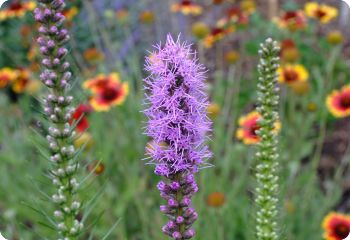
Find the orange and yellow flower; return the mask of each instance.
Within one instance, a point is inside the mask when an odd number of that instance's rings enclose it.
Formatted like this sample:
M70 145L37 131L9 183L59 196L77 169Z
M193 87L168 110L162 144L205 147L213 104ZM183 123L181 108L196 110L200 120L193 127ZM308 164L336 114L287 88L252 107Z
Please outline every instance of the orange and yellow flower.
M286 62L293 62L299 59L300 53L299 55L299 51L295 43L292 39L283 39L285 40L281 41L281 48L280 55L282 60Z
M339 118L350 116L350 84L343 87L339 90L335 90L327 97L326 102L327 107L331 114L336 117Z
M203 44L206 48L210 48L217 42L223 39L224 37L227 33L225 29L223 28L215 27L217 28L213 28L210 32L203 40Z
M258 122L261 117L261 116L257 111L253 111L243 116L239 119L239 127L236 132L236 136L238 139L243 141L243 143L248 145L252 144L256 144L260 141L260 137L257 135L256 131L260 129L261 127ZM276 133L280 131L281 127L281 123L278 120L275 124L275 129Z
M72 6L74 7L68 8L63 12L63 14L66 18L68 22L72 21L74 18L74 17L78 15L79 11L79 10L76 6Z
M207 205L212 207L216 207L217 208L223 206L226 200L225 195L223 193L219 192L212 192L207 198Z
M203 10L201 6L192 2L193 1L187 0L183 0L178 3L175 3L171 5L171 11L174 12L180 12L185 15L199 15L201 14Z
M322 24L326 24L338 16L338 10L335 8L331 6L324 4L320 4L316 2L308 2L310 3L306 3L304 8L305 12L308 17L313 18L319 20Z
M120 23L124 24L128 22L130 13L129 13L128 9L122 8L118 9L115 13L115 16Z
M96 63L101 61L104 60L105 57L104 54L97 49L93 47L94 48L89 48L85 50L83 55L84 55L85 60L89 62L90 63Z
M36 5L35 1L22 2L19 0L14 0L7 6L8 7L0 11L0 21L12 18L21 17L23 17L28 11L32 11L36 6Z
M86 166L88 167L87 168L88 172L94 173L95 175L99 175L103 173L105 169L105 165L101 162L95 161L93 162Z
M309 73L308 72L304 66L300 64L287 64L278 68L277 72L279 76L278 82L283 84L284 83L289 84L293 84L299 82L303 82L307 81L309 77Z
M243 12L250 14L254 13L256 10L256 2L253 0L242 0L240 3L240 8L241 8Z
M129 88L127 83L123 83L121 82L117 73L112 73L108 75L100 74L96 78L88 80L84 82L83 87L91 91L92 95L89 101L94 110L99 111L107 111L113 106L117 105L121 105L125 100L128 94Z
M208 116L212 119L215 119L218 115L219 117L219 115L221 111L221 109L220 105L214 102L210 103L207 107L207 112Z
M307 110L310 112L315 112L317 109L317 104L313 102L309 102L307 105Z
M350 231L350 216L348 215L343 214L334 212L330 212L324 219L322 225L324 232L323 236L325 240L341 240L345 239L348 235Z
M197 22L193 24L191 29L194 36L199 39L203 39L204 38L209 34L210 30L208 26L208 25L203 22Z
M328 43L333 44L331 45L336 45L341 44L344 40L344 36L341 31L337 30L333 30L328 33L326 38Z
M241 8L237 7L232 7L227 10L226 16L222 18L217 22L217 26L223 28L227 29L227 31L232 32L234 32L236 28L236 26L246 26L249 22L249 13L242 10Z
M94 144L94 140L91 134L87 132L82 132L74 141L74 145L77 149L84 148L85 151L87 151L91 149Z
M238 63L236 62L240 59L240 55L239 52L238 52L234 50L229 50L231 51L226 52L224 56L225 62L229 64L233 64Z
M35 44L32 44L27 53L27 59L32 62L38 58L39 56L40 51L39 49L39 45L34 43Z
M289 85L294 93L295 93L301 96L302 95L303 95L307 94L310 90L310 85L309 81L298 81L300 82L296 82L289 84Z
M155 20L155 15L153 11L147 10L145 10L140 13L139 18L140 22L146 24L150 24L154 22Z
M15 70L5 67L7 68L4 68L0 69L0 89L3 88L4 88L10 84L10 83L16 79L17 74Z
M28 94L33 96L37 95L40 91L42 87L42 85L41 81L37 80L31 80L27 85L25 89L26 93L28 93Z
M31 81L30 75L31 75L29 70L27 69L19 69L15 72L17 72L16 77L13 81L12 84L12 90L16 93L23 93L26 89L28 85Z
M302 30L306 27L307 21L307 20L303 12L301 11L286 11L278 18L277 18L274 20L280 28L289 30L290 31Z

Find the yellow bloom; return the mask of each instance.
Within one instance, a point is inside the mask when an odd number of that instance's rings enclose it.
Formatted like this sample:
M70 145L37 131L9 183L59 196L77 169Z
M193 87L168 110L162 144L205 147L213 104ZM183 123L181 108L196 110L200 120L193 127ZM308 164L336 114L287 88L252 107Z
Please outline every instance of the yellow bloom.
M207 108L207 112L209 117L212 119L216 118L220 113L221 109L219 104L215 103L210 103Z
M75 16L79 13L79 9L75 6L74 6L70 8L69 8L63 12L63 15L66 17L67 21L72 21Z
M283 60L287 62L294 62L299 59L300 56L299 51L297 48L288 48L290 49L285 49L281 55L282 60Z
M208 35L210 31L208 26L205 23L201 22L197 22L192 25L192 33L196 38L201 39L202 39Z
M343 42L344 41L344 37L342 33L338 30L332 30L334 31L330 31L327 35L327 42L334 45L337 45Z
M74 145L77 149L78 148L84 147L84 150L90 150L94 143L94 141L91 134L87 132L84 132L80 134L76 140L75 138Z
M146 10L142 12L141 12L139 16L139 19L142 23L149 24L153 23L155 19L155 15L152 11Z
M315 112L317 110L317 106L316 103L312 102L310 102L309 104L308 102L307 109L309 112Z
M293 91L295 93L299 95L303 95L309 92L310 88L310 85L308 81L297 81L299 82L290 83L289 85Z
M29 82L26 87L25 90L28 94L33 95L37 94L40 90L42 86L42 83L38 80L33 80Z
M95 175L99 175L103 173L105 169L105 165L101 162L95 161L93 162L87 166L88 173L89 172L91 172L97 174Z
M322 24L326 24L338 16L338 10L335 8L331 6L324 4L320 4L316 2L310 2L305 4L305 12L308 17L318 19Z
M207 205L211 207L220 207L224 205L225 201L225 195L223 193L219 192L212 192L207 198Z
M91 63L95 63L104 60L105 57L104 54L94 47L92 48L88 48L88 49L84 51L84 56L85 60Z
M308 72L303 65L297 64L287 64L278 68L277 72L279 76L279 83L283 83L290 84L297 82L303 82L307 81L309 77L309 73Z
M256 2L253 0L242 0L240 3L240 7L242 10L242 11L247 13L250 14L254 13L256 10Z
M240 58L240 54L236 51L234 50L230 50L232 51L228 51L225 55L224 58L225 56L225 61L230 64L235 64Z
M8 67L0 69L0 89L5 87L9 85L8 84L16 79L17 75L16 71L10 68L6 68Z

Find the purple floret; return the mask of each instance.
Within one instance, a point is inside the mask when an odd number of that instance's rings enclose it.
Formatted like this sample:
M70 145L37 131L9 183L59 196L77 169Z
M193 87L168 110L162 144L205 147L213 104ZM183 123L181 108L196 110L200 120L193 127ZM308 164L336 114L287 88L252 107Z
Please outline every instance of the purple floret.
M158 45L156 51L146 61L146 69L151 75L145 79L146 87L146 91L150 94L146 96L149 107L145 112L149 119L146 134L154 140L156 144L150 152L153 161L156 165L155 173L159 175L166 176L185 171L196 172L210 154L207 147L203 144L205 140L205 136L210 127L210 122L206 115L207 103L208 105L206 94L204 91L204 75L205 71L204 67L194 60L195 53L191 51L190 46L182 43L178 40L175 42L169 34L165 46Z

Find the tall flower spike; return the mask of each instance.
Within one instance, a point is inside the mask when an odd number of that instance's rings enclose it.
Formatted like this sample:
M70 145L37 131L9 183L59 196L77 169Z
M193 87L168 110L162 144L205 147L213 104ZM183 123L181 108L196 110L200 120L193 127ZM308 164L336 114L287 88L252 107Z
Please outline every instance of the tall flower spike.
M278 209L277 205L278 201L277 195L278 191L278 178L277 174L278 162L277 146L278 142L277 137L277 133L275 130L275 123L279 117L276 110L279 102L278 89L276 85L278 77L276 72L278 67L279 59L278 57L279 51L278 43L269 38L262 44L259 52L260 56L260 61L258 66L258 70L260 75L258 83L258 101L259 105L257 109L261 116L259 120L260 129L256 131L261 140L258 146L257 158L256 175L257 180L256 197L255 201L257 206L256 222L257 220L256 230L257 240L275 240L280 239L279 236L277 223Z
M174 40L168 34L165 46L158 45L156 51L146 61L146 70L151 74L145 81L147 95L146 100L150 107L144 111L148 119L146 134L154 140L153 146L147 148L151 158L151 163L156 165L155 174L165 177L164 181L160 181L157 186L163 199L167 201L166 205L160 206L160 210L170 218L169 222L162 228L163 232L174 239L191 239L196 233L191 227L198 215L192 206L191 198L198 190L194 175L205 163L205 159L210 157L210 152L204 144L206 134L210 128L210 122L206 115L206 111L208 103L206 95L203 90L204 86L204 67L195 60L195 53L191 50L189 45Z
M56 211L53 213L56 220L56 227L60 240L68 239L73 240L78 239L78 236L84 226L77 216L81 209L81 205L76 194L79 185L75 177L80 164L75 161L76 151L72 143L74 139L74 128L69 123L75 108L70 106L73 100L73 96L68 96L69 82L72 75L69 71L69 63L64 60L68 50L63 46L69 39L68 31L62 27L65 19L62 13L65 4L64 0L38 0L39 4L38 8L34 10L36 21L40 23L39 31L40 35L37 40L40 47L40 51L43 56L42 63L43 70L40 76L41 81L49 88L49 93L43 101L43 105L44 111L49 121L49 125L47 138L51 155L51 161L53 165L51 172L51 178L53 183L56 187L57 192L51 197L56 206Z

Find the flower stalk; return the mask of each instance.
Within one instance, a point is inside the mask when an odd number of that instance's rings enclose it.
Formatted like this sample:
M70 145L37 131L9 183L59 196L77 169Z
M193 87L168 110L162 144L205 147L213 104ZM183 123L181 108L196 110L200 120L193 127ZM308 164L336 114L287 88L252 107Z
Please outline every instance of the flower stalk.
M51 156L50 159L53 167L50 171L50 176L54 186L56 187L56 193L52 195L52 200L55 204L56 208L54 212L55 222L59 240L73 240L77 239L83 227L83 223L79 220L78 215L81 209L81 204L78 199L77 192L79 185L75 176L79 168L79 164L76 160L77 152L73 144L75 137L74 125L69 124L75 109L71 105L74 97L68 95L72 74L69 70L70 64L64 59L68 51L64 46L70 38L67 31L63 26L65 19L64 15L62 14L65 4L64 0L38 0L39 7L34 10L35 16L35 20L40 23L39 31L40 35L37 39L43 59L41 63L43 70L40 75L40 79L48 89L49 93L43 100L43 108L49 123L47 139Z
M144 111L148 119L146 134L153 139L153 145L148 147L148 151L152 163L156 165L155 170L156 175L164 176L164 180L160 181L157 186L161 196L168 204L160 206L160 210L169 217L169 221L162 229L164 233L174 239L191 239L195 234L195 230L191 227L199 215L192 206L192 197L198 190L194 175L204 163L205 159L209 157L210 153L204 143L206 133L210 127L210 122L206 115L206 111L208 103L204 88L204 68L193 59L194 54L188 45L174 40L168 35L165 46L157 46L157 50L147 60L146 69L151 75L145 79L146 91L146 98L149 108Z
M277 110L279 101L278 90L276 86L278 77L276 72L279 66L279 59L278 54L280 49L277 42L269 38L262 44L259 51L260 59L258 70L260 75L258 83L258 106L256 110L260 113L261 117L259 121L260 128L256 132L260 139L258 146L258 150L256 154L257 158L256 175L257 182L255 203L257 207L256 220L256 235L258 240L275 240L280 239L277 221L278 213L278 209L277 205L278 201L278 175L277 171L278 167L278 158L277 147L278 143L277 136L277 131L275 131L275 124L279 118Z

